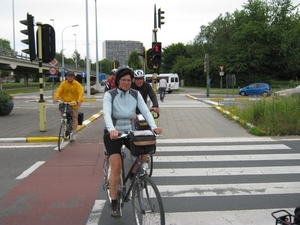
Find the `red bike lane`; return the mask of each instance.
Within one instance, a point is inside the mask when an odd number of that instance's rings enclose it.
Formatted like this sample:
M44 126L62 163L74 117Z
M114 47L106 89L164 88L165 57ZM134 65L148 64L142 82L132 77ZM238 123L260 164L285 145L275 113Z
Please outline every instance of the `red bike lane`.
M19 183L16 187L9 191L1 203L0 208L2 215L0 220L0 224L5 225L36 225L40 224L47 225L57 225L64 224L81 225L85 224L93 205L99 190L100 184L103 179L102 161L103 157L103 144L99 143L76 143L65 146L62 151L57 153L54 157L47 161L30 175Z

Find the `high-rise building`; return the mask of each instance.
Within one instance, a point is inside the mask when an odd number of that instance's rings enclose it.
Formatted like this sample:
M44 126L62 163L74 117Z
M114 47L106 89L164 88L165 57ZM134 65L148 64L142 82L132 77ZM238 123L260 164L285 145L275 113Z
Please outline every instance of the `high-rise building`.
M130 55L132 51L136 50L139 54L143 52L143 43L136 41L131 41L111 40L106 40L103 44L103 58L112 61L116 60L120 62L120 66L127 66L128 64L127 62Z

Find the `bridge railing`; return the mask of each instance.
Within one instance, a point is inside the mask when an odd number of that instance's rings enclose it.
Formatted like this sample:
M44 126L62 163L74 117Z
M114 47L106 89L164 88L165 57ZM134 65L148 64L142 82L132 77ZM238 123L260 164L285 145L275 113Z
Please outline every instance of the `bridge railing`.
M27 61L30 61L28 54L22 54L24 53L19 54L15 50L15 53L13 50L9 51L10 50L3 50L0 46L0 55L13 58L20 59ZM75 65L64 63L65 67L66 68L74 70L76 69ZM82 71L85 69L78 66L77 65L77 70L82 70ZM55 65L58 67L61 67L61 62L59 62ZM48 65L50 64L44 63L42 64L46 64Z

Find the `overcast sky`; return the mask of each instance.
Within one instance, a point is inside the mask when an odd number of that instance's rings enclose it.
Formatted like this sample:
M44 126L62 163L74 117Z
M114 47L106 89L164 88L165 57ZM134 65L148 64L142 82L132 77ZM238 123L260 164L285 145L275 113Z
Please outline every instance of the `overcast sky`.
M0 0L0 19L1 23L0 38L9 40L13 49L15 43L15 50L20 53L27 46L20 41L27 37L19 32L26 27L18 21L26 19L27 12L33 16L35 23L40 22L54 26L56 33L56 52L60 52L62 48L62 38L63 40L64 53L66 57L70 58L76 47L83 59L87 54L87 23L88 27L89 51L92 62L96 62L96 22L95 11L97 10L98 36L98 59L102 60L102 43L106 40L125 40L138 41L142 42L147 49L151 47L154 24L154 6L156 3L156 9L160 8L165 11L164 18L165 23L157 33L157 40L162 43L163 48L173 43L182 42L184 45L193 40L200 30L200 26L206 25L216 19L220 14L224 15L226 12L233 13L236 9L241 10L247 0L212 0L208 1L200 0L179 0L175 1L167 0L152 1L134 0L111 0L101 1L97 0L97 9L95 5L96 0L53 0L49 1L33 0ZM294 4L298 4L300 0L294 0ZM13 36L13 30L15 30L15 42ZM77 24L80 25L77 27L70 27ZM88 24L87 20L87 10L88 11ZM88 4L88 10L85 9Z

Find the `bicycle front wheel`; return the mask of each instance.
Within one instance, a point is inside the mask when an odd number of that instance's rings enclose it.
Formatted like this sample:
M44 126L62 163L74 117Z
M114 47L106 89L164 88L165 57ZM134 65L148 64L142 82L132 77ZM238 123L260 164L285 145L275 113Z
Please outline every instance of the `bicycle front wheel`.
M132 190L132 197L133 211L136 223L136 225L165 225L165 217L162 199L158 189L154 182L148 176L144 176L137 179L135 183Z
M65 121L62 121L61 124L58 137L58 150L61 151L64 146L64 142L66 138L66 125Z

